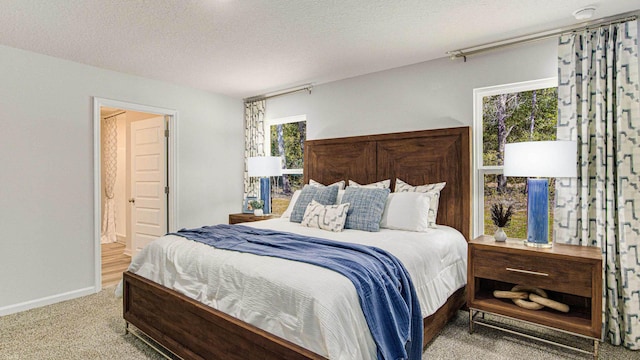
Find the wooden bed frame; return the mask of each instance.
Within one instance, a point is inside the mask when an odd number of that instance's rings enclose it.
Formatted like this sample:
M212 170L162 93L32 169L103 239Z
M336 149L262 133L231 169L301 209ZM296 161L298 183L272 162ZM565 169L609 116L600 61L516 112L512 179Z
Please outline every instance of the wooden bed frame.
M325 184L352 179L361 185L391 178L393 188L396 178L415 185L447 181L446 185L441 194L437 223L457 228L469 241L471 232L471 140L469 127L454 128L320 140L305 141L304 178L306 183L310 178ZM288 341L262 330L133 273L124 272L124 288L123 311L128 330L133 326L174 354L185 359L323 359L325 358ZM424 333L423 346L427 345L465 302L465 287L450 296L447 302L432 315L424 319Z

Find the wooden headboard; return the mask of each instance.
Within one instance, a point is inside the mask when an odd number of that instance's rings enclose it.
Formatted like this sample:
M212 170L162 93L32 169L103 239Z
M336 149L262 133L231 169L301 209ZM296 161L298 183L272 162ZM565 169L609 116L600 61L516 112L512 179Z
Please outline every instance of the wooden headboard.
M395 189L395 179L398 178L412 185L420 185L441 182L447 182L441 194L436 223L450 226L460 231L468 241L471 235L471 127L453 128L327 139L306 141L304 156L304 180L306 184L311 179L327 184L342 180L352 180L362 184L366 184L391 178L391 188Z

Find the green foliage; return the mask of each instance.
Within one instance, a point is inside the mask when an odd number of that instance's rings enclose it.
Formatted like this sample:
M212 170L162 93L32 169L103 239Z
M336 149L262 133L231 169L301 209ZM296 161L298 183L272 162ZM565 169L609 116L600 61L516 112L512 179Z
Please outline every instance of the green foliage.
M251 200L249 203L253 209L262 209L263 207L263 200Z
M500 141L500 121L502 117L504 127L502 131L506 138L502 139L503 144L508 143L527 141L556 140L557 112L557 88L548 88L516 93L494 95L483 98L483 165L502 165L502 151ZM533 133L530 127L533 119Z
M287 169L299 169L303 168L304 153L303 148L303 144L306 139L306 122L301 122L289 123L278 125L272 125L270 130L271 150L271 156L280 156L284 155L285 163ZM284 154L281 154L281 152L278 141L278 132L281 127L284 149Z
M500 94L483 98L483 166L502 166L504 145L508 143L527 141L556 140L557 112L557 88L549 88L506 94ZM513 205L512 214L509 225L508 236L518 238L527 238L527 220L526 179L522 178L508 177L504 183L498 180L503 175L489 174L484 174L484 228L486 234L492 234L498 229L492 217L492 210L496 205L505 203ZM553 204L555 192L554 179L550 179L549 193L550 205L549 228L552 233L553 209Z
M499 193L495 190L496 184L496 178L495 174L485 175L484 218L484 234L493 234L498 229L492 218L492 207L497 204L508 204L513 206L513 213L506 232L509 237L524 239L527 237L527 207L526 178L514 177L509 176L505 192ZM549 236L552 237L553 231L553 222L555 203L554 204L555 183L554 179L550 179L549 186Z
M271 156L279 156L283 158L284 166L285 169L302 169L304 158L304 142L306 139L306 121L273 125L270 127L270 134ZM296 190L302 187L302 176L289 174L285 174L278 180L285 194L289 196Z

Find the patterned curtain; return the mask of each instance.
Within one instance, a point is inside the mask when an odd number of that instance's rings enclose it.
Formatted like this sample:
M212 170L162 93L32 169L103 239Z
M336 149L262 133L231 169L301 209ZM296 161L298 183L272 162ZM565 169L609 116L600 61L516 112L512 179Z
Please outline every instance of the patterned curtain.
M260 101L249 102L245 103L245 147L244 186L244 196L256 196L259 192L259 178L251 178L248 176L247 161L248 157L264 156L264 144L265 138L264 117L266 104L266 100L258 100Z
M599 246L603 253L603 335L613 344L636 350L640 349L640 102L638 63L637 20L560 36L559 40L558 139L578 141L578 174L576 179L560 179L556 180L555 242Z
M125 114L120 115L103 118L103 147L102 164L104 171L104 184L105 188L104 199L103 220L101 236L101 243L113 243L117 241L116 230L114 188L117 174L117 119Z

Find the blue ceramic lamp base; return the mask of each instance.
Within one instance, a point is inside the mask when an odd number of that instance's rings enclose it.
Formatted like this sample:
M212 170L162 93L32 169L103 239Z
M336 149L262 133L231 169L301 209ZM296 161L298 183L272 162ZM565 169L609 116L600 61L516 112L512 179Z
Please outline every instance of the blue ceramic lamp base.
M271 186L270 185L270 178L268 177L264 177L260 178L260 199L263 200L264 205L263 208L263 215L267 215L271 213L270 208L271 207L270 190Z
M528 192L527 215L528 220L527 231L527 238L524 243L528 246L544 248L549 248L553 245L549 242L548 201L548 179L545 178L541 179L528 178Z

